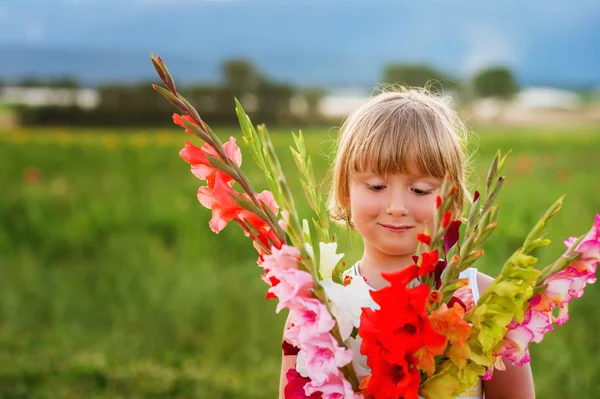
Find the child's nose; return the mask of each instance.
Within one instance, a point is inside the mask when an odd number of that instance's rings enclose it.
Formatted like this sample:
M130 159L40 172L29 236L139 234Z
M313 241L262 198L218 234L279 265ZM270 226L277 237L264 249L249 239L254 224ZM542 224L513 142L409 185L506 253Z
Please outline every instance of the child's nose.
M390 197L386 211L388 214L396 216L405 215L408 213L405 202L401 195L395 194Z

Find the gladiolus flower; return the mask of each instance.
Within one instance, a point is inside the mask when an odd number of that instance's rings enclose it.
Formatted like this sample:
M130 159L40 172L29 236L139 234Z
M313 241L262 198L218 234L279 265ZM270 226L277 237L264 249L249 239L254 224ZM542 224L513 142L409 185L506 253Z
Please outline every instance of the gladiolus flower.
M419 276L425 276L435 271L436 266L439 258L439 254L437 250L428 252L424 252L421 256L421 264L419 270Z
M417 235L417 239L418 241L427 245L430 245L431 241L431 237L429 235L422 233L418 233Z
M363 308L358 335L362 336L361 353L367 356L367 363L373 371L367 387L367 394L380 398L394 398L416 399L421 377L417 369L420 360L425 367L431 353L442 353L447 339L435 331L429 321L425 307L430 288L425 283L410 289L406 288L408 284L419 275L419 266L411 265L400 271L393 273L382 273L383 277L392 284L371 293L372 298L382 308L375 310Z
M448 211L449 212L444 213L442 223L442 227L445 228L450 224L452 216L452 212Z
M309 396L306 395L304 388L310 381L310 379L306 377L302 377L293 367L287 371L286 375L287 383L284 390L285 399L322 399L322 396L320 392L315 392Z
M196 121L193 118L188 115L180 115L174 112L173 117L173 122L178 125L185 129L185 132L189 134L193 134L193 132L188 129L187 128L183 121L184 118L187 121L197 125Z
M521 365L530 361L528 346L531 342L540 343L547 332L552 330L555 322L559 327L568 320L568 303L583 295L585 286L596 281L595 273L600 262L600 214L595 217L592 228L574 251L581 253L581 257L567 268L547 277L544 282L547 288L544 292L535 296L530 302L522 324L514 320L508 325L508 331L505 336L505 344L500 353L515 363ZM571 247L576 238L570 238L564 241L567 247ZM553 315L554 307L559 307L558 318Z

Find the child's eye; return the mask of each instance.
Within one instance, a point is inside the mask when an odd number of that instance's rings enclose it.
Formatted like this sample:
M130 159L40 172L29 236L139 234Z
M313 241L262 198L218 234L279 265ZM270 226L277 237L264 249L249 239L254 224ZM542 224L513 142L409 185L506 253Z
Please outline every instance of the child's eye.
M384 185L367 185L370 190L375 191L380 191L384 189L385 189L386 186Z
M412 190L416 195L420 196L424 196L430 194L434 190L426 190L415 188L412 189Z

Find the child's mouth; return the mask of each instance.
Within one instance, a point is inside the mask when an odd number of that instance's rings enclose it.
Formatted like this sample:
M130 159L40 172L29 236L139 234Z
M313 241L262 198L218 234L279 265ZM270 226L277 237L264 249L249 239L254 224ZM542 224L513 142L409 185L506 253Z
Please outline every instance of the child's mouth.
M402 225L398 226L381 224L379 225L390 231L395 232L403 232L411 229L415 227L414 226Z

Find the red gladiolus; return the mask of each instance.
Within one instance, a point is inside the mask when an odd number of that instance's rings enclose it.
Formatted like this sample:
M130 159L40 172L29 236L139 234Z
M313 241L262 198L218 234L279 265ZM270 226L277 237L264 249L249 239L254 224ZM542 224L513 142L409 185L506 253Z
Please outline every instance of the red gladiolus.
M449 212L444 213L442 223L442 227L445 228L449 225L452 219L452 212L447 211Z
M344 278L343 283L344 286L346 286L350 284L352 280L352 277L350 275L346 275Z
M309 378L303 377L293 368L290 368L286 374L287 384L284 390L285 399L322 399L322 394L318 391L307 397L304 391L304 387L310 380Z
M418 233L417 235L417 239L418 241L427 245L430 245L431 241L431 237L429 235L422 233Z
M243 209L240 213L239 218L246 221L250 223L258 230L262 232L269 228L267 222L257 216L253 213ZM279 207L270 191L266 190L256 195L257 200L264 203L271 211L274 215L278 215ZM250 198L246 193L243 197ZM271 247L268 244L267 247Z
M299 353L300 349L297 347L291 344L285 340L283 340L282 345L283 356L295 356Z
M367 395L377 398L396 399L400 397L407 399L417 399L420 380L418 367L420 360L416 357L416 352L431 353L441 353L446 343L446 338L438 333L432 328L426 312L426 302L429 295L429 288L425 283L409 289L406 285L418 276L420 268L416 265L411 265L398 272L381 274L391 284L379 290L370 292L373 299L380 306L380 310L363 309L358 333L362 338L361 353L367 356L367 364L373 371L367 385Z
M199 188L197 194L199 202L204 206L212 210L212 217L209 226L215 233L219 233L225 226L239 214L242 210L233 199L232 195L239 195L228 183L224 174L217 173L213 185L212 189L208 186L203 186Z
M424 252L421 256L422 261L419 270L419 276L424 276L429 274L435 271L437 263L439 258L439 254L437 250L428 252Z
M221 174L223 179L228 183L233 184L233 178L225 173L209 164L206 154L217 158L221 158L211 145L206 143L200 148L186 140L185 147L179 152L179 156L191 165L192 172L197 178L208 181L209 188L213 185L217 173ZM241 151L236 144L236 139L231 137L229 141L223 145L226 156L234 162L237 166L241 166L242 162L242 158Z
M449 227L445 234L443 239L444 243L444 253L448 253L451 248L458 242L459 238L459 231L462 221L456 220L451 222Z
M183 119L184 119L189 122L193 123L197 125L196 121L194 121L194 119L188 115L180 115L176 113L173 114L173 119L174 123L180 126L185 129L185 132L189 134L193 134L193 132L188 129L187 128L183 121Z
M436 209L439 209L440 208L442 204L442 200L440 196L437 196L436 199Z
M219 158L221 158L210 144L205 144L200 148L194 145L190 142L186 141L185 146L179 153L180 157L190 164L192 172L199 179L207 181L207 186L203 186L199 188L197 193L199 202L204 206L212 210L212 218L209 224L210 228L217 234L232 220L238 217L242 210L235 202L232 196L241 195L232 188L234 182L233 178L224 172L210 165L207 155ZM231 137L229 141L224 144L225 155L237 165L240 166L242 161L241 152L235 141L235 138Z

